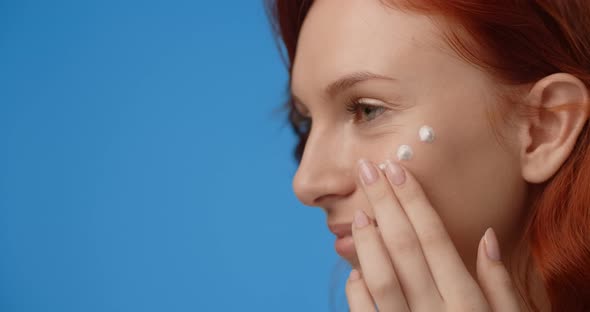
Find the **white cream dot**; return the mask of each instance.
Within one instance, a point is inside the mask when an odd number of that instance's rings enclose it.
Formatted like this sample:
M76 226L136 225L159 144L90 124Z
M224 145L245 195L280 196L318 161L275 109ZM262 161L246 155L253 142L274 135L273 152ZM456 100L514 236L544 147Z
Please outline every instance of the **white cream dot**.
M422 126L419 131L419 136L421 141L424 142L433 142L435 138L435 136L433 128L429 126Z
M380 163L378 166L379 169L381 170L385 170L386 166L386 164L384 163Z
M397 156L399 160L410 160L413 156L413 152L412 148L408 145L400 145L397 152Z

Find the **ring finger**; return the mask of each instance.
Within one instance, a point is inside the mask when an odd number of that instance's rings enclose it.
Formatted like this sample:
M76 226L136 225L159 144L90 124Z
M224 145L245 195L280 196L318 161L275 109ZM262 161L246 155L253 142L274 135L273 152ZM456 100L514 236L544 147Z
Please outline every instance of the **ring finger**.
M374 225L362 210L358 210L355 215L352 230L353 237L358 259L362 270L363 278L372 297L380 311L409 311L407 303L386 249L383 243L380 235Z

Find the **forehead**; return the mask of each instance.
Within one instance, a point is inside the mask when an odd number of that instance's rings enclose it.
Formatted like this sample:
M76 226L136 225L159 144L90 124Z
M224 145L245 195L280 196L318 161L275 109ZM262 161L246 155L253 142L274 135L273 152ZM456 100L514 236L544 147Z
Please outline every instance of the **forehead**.
M389 74L399 76L402 69L412 62L417 62L436 47L441 48L440 33L428 17L400 11L386 6L379 0L316 0L306 17L300 33L293 69L293 90L299 89L301 83L321 85L338 77L354 71L370 71L385 75Z

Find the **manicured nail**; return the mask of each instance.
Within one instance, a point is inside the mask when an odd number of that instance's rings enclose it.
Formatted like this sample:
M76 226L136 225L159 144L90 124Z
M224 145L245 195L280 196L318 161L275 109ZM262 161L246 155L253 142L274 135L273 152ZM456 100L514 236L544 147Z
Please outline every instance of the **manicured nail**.
M365 185L369 185L377 181L378 177L378 173L373 165L366 160L362 159L360 161L359 159L360 175L362 180Z
M354 218L354 223L357 228L362 228L368 225L369 223L369 221L367 215L360 209L356 211Z
M489 259L496 261L500 261L500 251L498 242L495 233L491 227L486 230L486 231L484 235L484 240L486 249L486 253Z
M353 281L360 279L360 272L358 270L354 269L352 269L350 273L349 278L352 282Z
M387 160L386 171L386 173L391 182L395 185L400 185L404 183L406 179L405 170L404 172L403 168L396 163L390 160Z

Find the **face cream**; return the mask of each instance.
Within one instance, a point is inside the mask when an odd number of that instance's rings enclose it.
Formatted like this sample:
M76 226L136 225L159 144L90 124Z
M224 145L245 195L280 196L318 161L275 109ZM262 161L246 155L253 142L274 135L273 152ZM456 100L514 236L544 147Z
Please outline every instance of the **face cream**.
M435 136L433 128L429 126L422 126L419 130L419 136L421 141L424 142L433 142L435 138Z
M397 156L399 160L410 160L413 156L413 152L412 148L408 145L400 145L397 152Z

